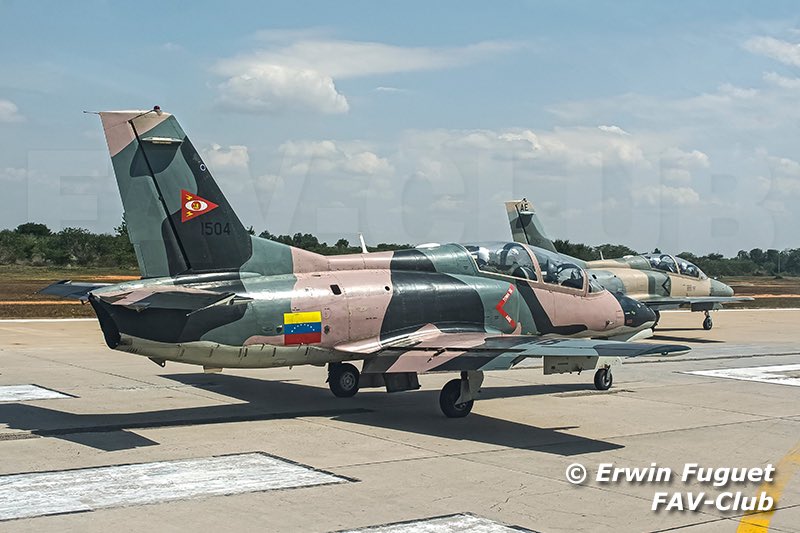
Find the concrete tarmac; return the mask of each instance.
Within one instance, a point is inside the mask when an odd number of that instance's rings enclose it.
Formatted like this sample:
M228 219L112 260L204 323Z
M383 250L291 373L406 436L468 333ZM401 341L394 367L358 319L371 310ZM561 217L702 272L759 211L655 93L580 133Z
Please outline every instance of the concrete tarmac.
M169 363L162 369L145 358L108 350L95 321L0 321L0 531L129 530L183 531L196 524L208 530L339 531L404 522L386 531L448 531L509 526L538 531L765 531L800 531L800 413L800 310L735 310L715 313L712 331L701 330L701 313L664 312L654 340L689 344L694 349L685 356L631 360L614 369L614 386L607 392L594 391L591 373L544 377L539 367L488 373L472 414L464 419L445 419L438 407L439 389L453 375L423 375L420 391L392 394L369 389L350 399L335 399L326 387L324 368L303 367L204 374L196 367ZM703 492L711 499L726 491L750 497L760 493L759 482L718 487L673 479L672 483L596 482L594 473L603 462L619 467L669 467L678 477L687 462L713 468L778 466L777 481L764 487L778 502L775 513L750 517L755 526L742 525L742 512L726 512L707 505L696 511L651 511L655 492ZM589 480L577 486L567 482L564 471L575 462L589 470ZM731 377L689 373L743 368ZM417 520L459 514L450 527L443 518L427 524Z

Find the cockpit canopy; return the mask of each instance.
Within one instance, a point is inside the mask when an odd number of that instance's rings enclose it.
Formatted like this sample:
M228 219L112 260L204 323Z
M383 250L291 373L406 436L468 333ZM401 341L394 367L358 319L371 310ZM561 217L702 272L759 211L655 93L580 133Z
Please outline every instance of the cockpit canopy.
M559 254L538 248L532 248L516 242L488 242L464 245L475 261L479 270L483 272L508 276L515 278L548 283L583 291L587 278L582 268L569 261ZM589 288L590 292L598 292L603 289L595 284L590 284Z
M707 277L699 267L688 261L679 257L674 257L667 254L648 254L644 256L649 262L652 268L655 269L684 275L700 279L706 279Z

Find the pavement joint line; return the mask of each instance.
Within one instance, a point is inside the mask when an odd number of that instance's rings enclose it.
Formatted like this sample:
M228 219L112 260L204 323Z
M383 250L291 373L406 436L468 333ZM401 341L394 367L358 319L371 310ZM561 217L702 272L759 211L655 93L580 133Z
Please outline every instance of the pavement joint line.
M657 359L645 360L645 359L625 361L622 365L639 364L675 363L682 363L698 361L741 359L776 356L774 357L783 357L795 355L800 355L800 352L777 352L773 353L767 353L732 355L710 356L703 357L673 358Z
M98 368L88 367L74 363L43 357L29 353L22 352L18 354L25 357L47 362L59 364L70 367L97 373L119 378L151 386L156 386L156 384L154 383L107 371L96 369Z
M701 429L716 428L737 425L745 423L751 423L766 422L776 420L784 420L798 422L785 417L765 417L751 420L730 422L717 424L709 424L691 427L673 429L650 432L636 433L612 436L606 437L609 439L616 439L660 435L685 431L693 431Z
M378 439L387 442L404 445L412 448L433 454L437 454L438 452L424 447L397 441L392 439L355 430L348 428L326 424L322 421L308 420L303 420L308 423L320 425L329 428L334 428L354 434ZM442 453L437 455L442 456Z
M627 395L623 396L626 398L643 401L687 407L699 407L695 404L687 403L669 399L653 398L649 398L639 395L639 391L635 391L621 390L620 392L637 393L634 395ZM757 414L723 408L707 406L702 406L703 409L747 416L761 416ZM785 415L773 417L777 419L786 417L787 416L800 416L800 412L796 415ZM700 384L709 384L714 382L704 382Z

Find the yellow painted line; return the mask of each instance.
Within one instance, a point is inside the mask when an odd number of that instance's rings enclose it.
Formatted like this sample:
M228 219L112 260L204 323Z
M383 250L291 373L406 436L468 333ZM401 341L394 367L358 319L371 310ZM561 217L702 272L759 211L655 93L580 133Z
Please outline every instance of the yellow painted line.
M784 488L800 468L800 442L792 450L781 459L776 467L775 477L772 483L762 483L756 494L765 493L773 499L773 508L769 511L762 512L756 511L748 512L743 516L737 529L737 533L763 533L767 531Z
M306 312L288 313L284 313L284 324L298 324L312 322L321 322L321 313L319 310L314 312Z

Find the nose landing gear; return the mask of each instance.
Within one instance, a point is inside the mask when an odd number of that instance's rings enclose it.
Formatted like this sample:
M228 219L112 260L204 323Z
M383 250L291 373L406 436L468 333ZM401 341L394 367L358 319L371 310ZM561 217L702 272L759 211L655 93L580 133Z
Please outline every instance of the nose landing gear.
M713 322L711 317L708 311L705 311L705 317L702 325L704 330L711 330L713 326Z

